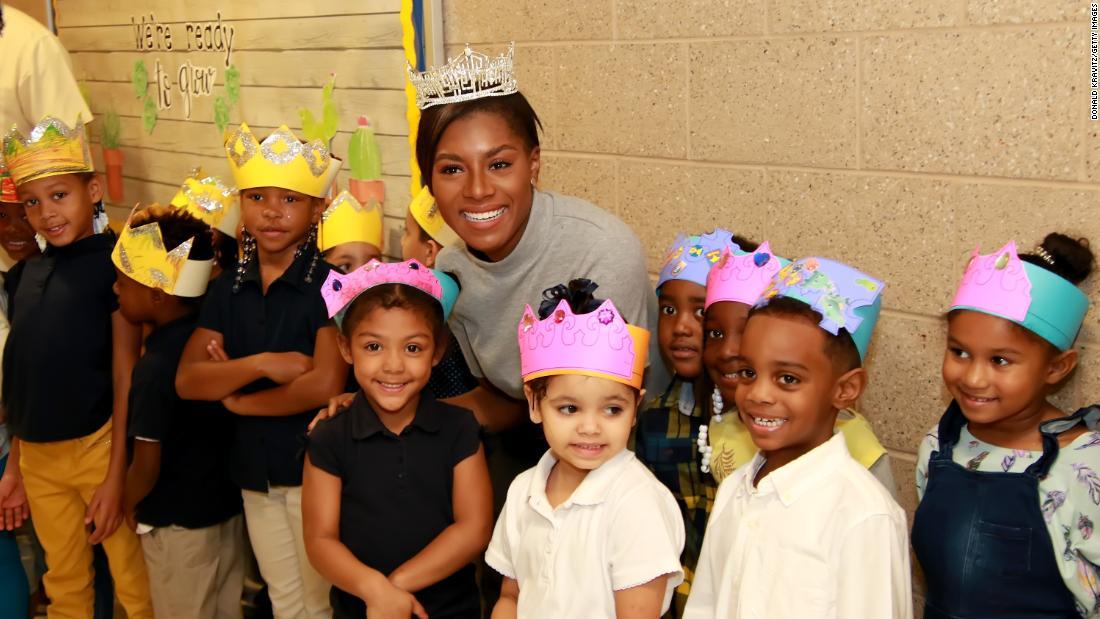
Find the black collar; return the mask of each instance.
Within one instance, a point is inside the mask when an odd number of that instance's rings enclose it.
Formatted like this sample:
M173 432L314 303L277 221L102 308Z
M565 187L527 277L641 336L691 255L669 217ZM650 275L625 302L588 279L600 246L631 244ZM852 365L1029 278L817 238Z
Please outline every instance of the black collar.
M359 440L368 438L378 433L393 436L392 432L384 425L363 394L360 390L346 414L352 415L351 422L351 433L353 438ZM414 417L408 427L415 427L429 433L437 433L440 429L438 403L429 395L422 390Z
M284 272L272 284L282 282L291 286L302 292L310 292L310 285L305 280L307 270L315 251L306 250L296 257ZM245 271L241 278L241 284L253 283L262 291L262 282L260 274L259 261L258 257L254 256L245 267ZM314 282L320 274L323 280L324 274L319 256L314 271L313 276Z

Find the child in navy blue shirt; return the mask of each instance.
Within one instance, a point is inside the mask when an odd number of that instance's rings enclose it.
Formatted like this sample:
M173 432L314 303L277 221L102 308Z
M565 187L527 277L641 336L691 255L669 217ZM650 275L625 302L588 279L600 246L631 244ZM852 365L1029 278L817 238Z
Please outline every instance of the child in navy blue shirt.
M117 270L116 288L121 312L130 322L151 326L143 354L134 367L129 396L130 423L127 435L133 440L132 461L128 471L125 505L128 518L141 536L155 614L165 617L239 617L243 582L241 494L228 476L228 460L233 438L230 414L219 403L182 400L175 390L175 371L187 340L196 327L198 305L206 289L214 259L210 228L184 212L155 205L132 215L111 256ZM183 253L170 260L168 252Z

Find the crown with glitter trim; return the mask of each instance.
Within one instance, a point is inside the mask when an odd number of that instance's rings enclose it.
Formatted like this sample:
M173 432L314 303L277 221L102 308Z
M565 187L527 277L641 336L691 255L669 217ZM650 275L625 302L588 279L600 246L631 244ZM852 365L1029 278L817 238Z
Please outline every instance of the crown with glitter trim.
M1063 351L1071 348L1089 307L1088 297L1075 285L1060 276L1037 265L1025 262L1019 258L1015 241L1010 241L994 253L983 255L975 248L960 282L949 310L972 310L1007 319L1033 332Z
M718 302L735 302L753 306L771 284L775 276L782 268L790 263L788 259L772 254L769 241L765 241L752 252L743 252L735 243L732 249L725 249L717 264L709 272L706 282L706 292L705 309Z
M247 125L243 122L239 128L227 133L224 145L235 184L239 190L261 187L278 187L316 197L323 197L327 195L341 164L319 139L302 143L286 125L282 125L262 141L258 141Z
M3 164L3 158L0 158L0 202L13 203L17 203L21 202L17 196L15 185L7 169Z
M823 316L818 326L836 336L842 327L848 332L857 347L861 360L865 359L873 331L881 309L881 294L886 284L845 264L824 258L810 257L798 260L781 268L756 303L757 307L765 305L776 297L788 297L804 302Z
M112 261L121 272L141 284L151 288L159 289L173 296L194 298L204 295L209 282L214 260L190 260L189 256L194 242L194 236L169 251L165 246L159 223L155 221L133 228L129 227L132 215L122 230L112 252Z
M434 240L442 246L446 247L452 244L458 239L457 235L445 222L440 212L437 204L429 189L424 185L410 204L409 210L417 224Z
M3 140L3 156L13 182L18 185L41 178L64 174L94 172L94 167L83 121L78 117L75 126L71 128L58 118L48 116L33 127L29 137L24 137L14 124Z
M366 242L383 251L383 213L379 205L372 199L367 205L363 205L349 192L345 190L340 192L323 213L318 233L318 247L323 252L342 244L352 242Z
M700 235L678 235L669 248L659 273L656 287L658 291L663 284L671 280L685 280L705 287L707 280L707 276L713 266L718 263L725 249L734 245L731 232L721 228L717 228L711 232Z
M507 53L492 58L482 53L473 51L467 44L461 56L450 58L446 64L440 67L433 67L419 73L407 62L408 78L416 90L416 105L421 110L434 106L488 97L508 95L519 91L514 72L514 55L515 45L513 41L509 46Z
M414 259L396 263L384 263L373 259L366 264L346 275L332 269L322 287L321 292L330 317L335 318L338 325L342 324L344 314L353 301L369 289L382 284L401 284L413 287L429 295L439 302L443 312L444 320L448 318L458 296L459 288L454 279L441 271L431 269Z
M218 177L204 174L202 167L197 167L189 174L170 203L173 207L179 208L212 227L229 236L236 238L241 217L239 193L235 188L224 184Z
M647 330L627 324L611 300L605 300L595 311L585 314L574 314L567 301L563 299L546 319L540 320L530 306L526 306L517 330L520 350L521 374L524 382L545 376L568 374L575 374L607 378L641 390L650 334Z

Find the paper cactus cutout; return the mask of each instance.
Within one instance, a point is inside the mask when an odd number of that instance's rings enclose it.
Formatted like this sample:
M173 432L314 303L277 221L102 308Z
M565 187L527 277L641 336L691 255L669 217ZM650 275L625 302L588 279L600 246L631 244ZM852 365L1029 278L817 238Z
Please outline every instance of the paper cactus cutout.
M316 119L310 110L303 108L299 110L302 126L303 137L308 140L320 140L328 146L337 132L338 116L333 97L335 81L334 73L322 90L322 108L320 121Z
M120 141L121 126L119 116L112 105L105 113L103 120L101 141L103 148L114 149L119 147Z
M360 116L358 120L358 126L351 139L348 152L351 178L364 181L380 180L382 173L380 148L377 141L374 130L366 116Z

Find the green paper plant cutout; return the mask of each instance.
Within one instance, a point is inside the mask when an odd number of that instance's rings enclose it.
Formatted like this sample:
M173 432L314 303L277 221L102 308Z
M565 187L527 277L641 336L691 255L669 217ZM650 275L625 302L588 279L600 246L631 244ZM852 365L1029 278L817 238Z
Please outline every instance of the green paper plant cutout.
M113 106L106 111L103 121L101 142L104 148L111 149L119 148L120 141L121 125L118 115Z
M134 64L131 81L136 98L143 100L143 112L142 117L143 125L147 133L151 133L155 127L157 120L157 107L153 97L148 94L148 74L143 60L137 60Z
M214 103L214 124L223 136L230 119L230 109L238 103L240 98L240 72L233 64L226 69L224 86L225 94L216 97Z
M310 110L303 108L298 111L302 122L302 134L308 140L320 139L324 144L329 145L337 132L338 120L338 115L333 95L336 74L332 74L330 81L322 88L322 108L320 121L316 120Z
M230 65L225 73L225 85L227 101L229 105L237 105L240 95L240 75L239 71L234 65Z
M146 97L148 82L148 74L143 60L139 60L134 63L132 75L132 84L136 98L142 99Z
M144 105L142 117L143 125L147 133L152 133L157 123L157 113L156 104L152 97L146 97L144 101Z

